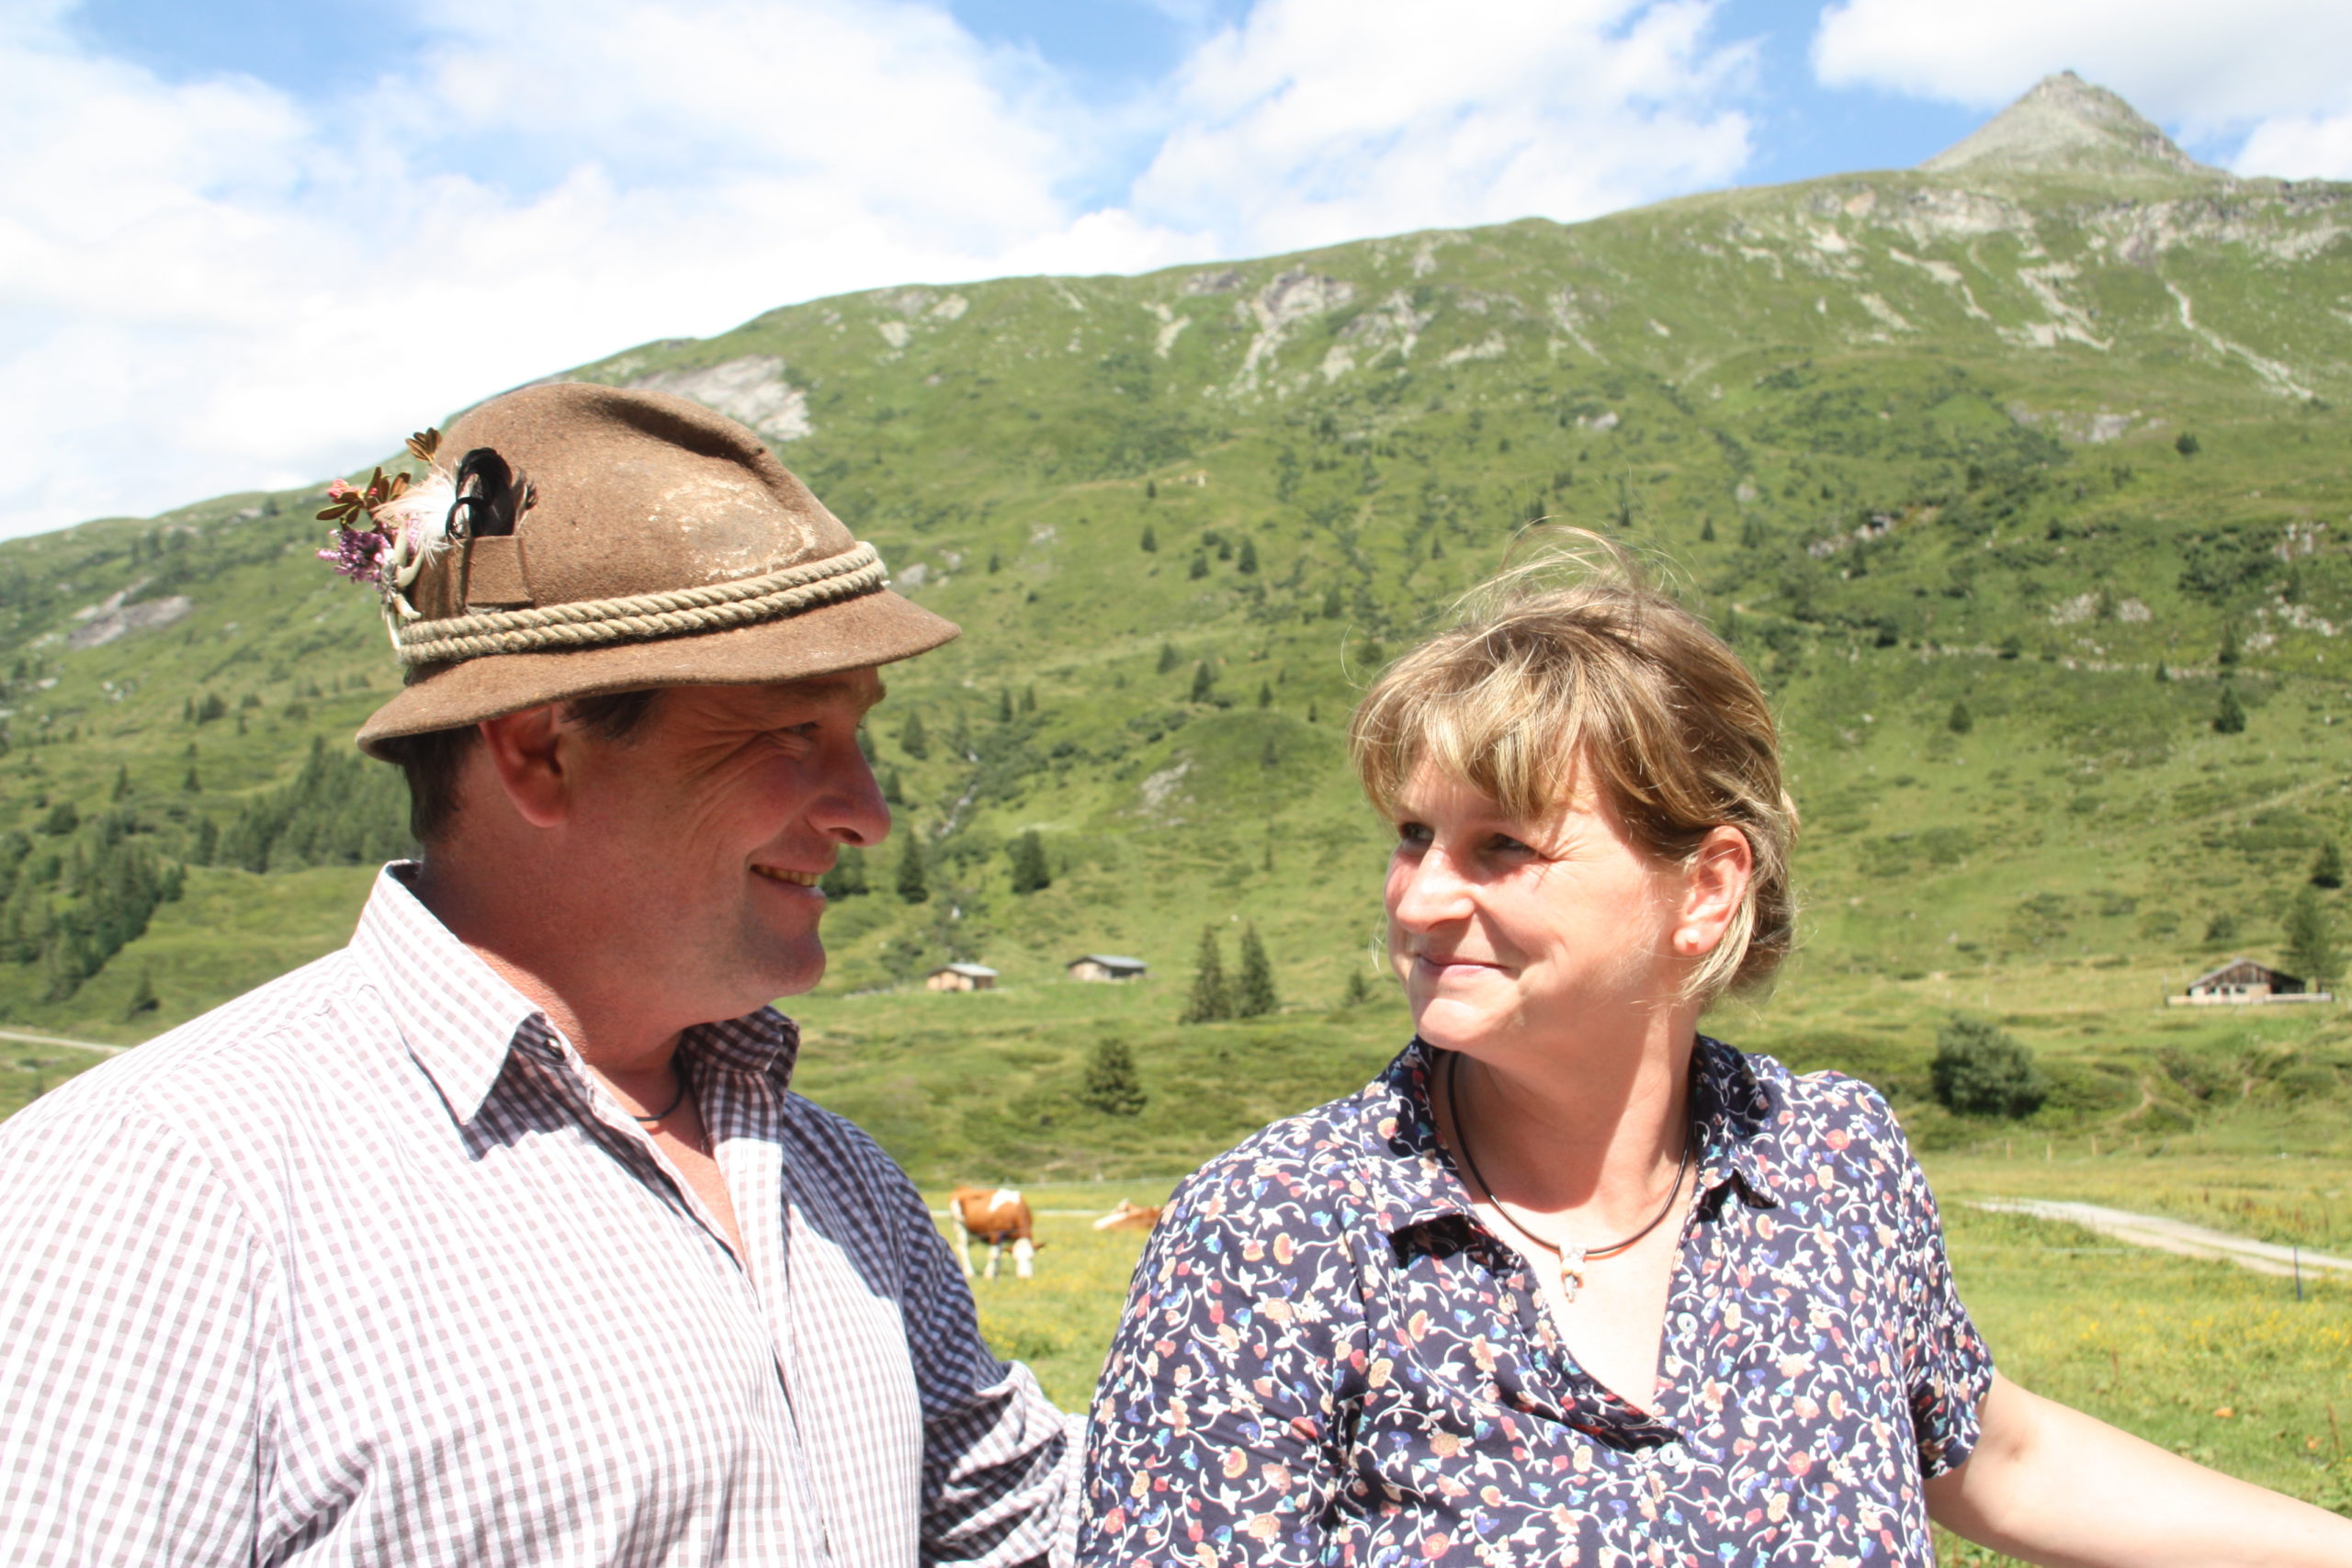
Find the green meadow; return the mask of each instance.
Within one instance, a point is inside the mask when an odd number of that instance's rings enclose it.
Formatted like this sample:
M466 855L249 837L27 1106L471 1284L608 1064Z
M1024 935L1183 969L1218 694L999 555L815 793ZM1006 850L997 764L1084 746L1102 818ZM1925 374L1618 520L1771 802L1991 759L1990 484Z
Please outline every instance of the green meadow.
M965 626L960 642L893 671L866 737L897 829L836 876L827 980L789 1005L807 1028L800 1087L864 1123L924 1184L1023 1182L1057 1209L1149 1197L1259 1124L1361 1086L1404 1040L1404 1019L1374 961L1385 838L1346 774L1345 716L1373 674L1555 522L1597 530L1634 556L1747 659L1773 698L1801 814L1802 947L1771 996L1723 1007L1708 1027L1799 1066L1852 1071L1887 1092L1947 1197L1956 1265L2004 1364L2022 1381L2265 1483L2350 1507L2335 1423L2350 1416L2339 1285L2293 1303L2284 1283L1968 1209L1967 1197L2077 1198L2346 1252L2352 1025L2337 1007L2165 1009L2189 978L2241 954L2320 980L2341 972L2352 818L2352 186L2235 179L2149 161L2124 141L2102 167L1883 171L1692 197L1569 226L1533 220L1130 277L1029 278L885 289L782 308L711 339L661 341L562 375L695 397L747 417L892 569L899 590ZM318 563L324 480L0 543L0 1029L131 1046L343 942L379 863L409 849L397 778L350 752L350 734L398 681L370 599ZM1076 1404L1097 1367L1136 1242L1050 1214L1038 1280L982 1285L987 1331ZM2020 1118L1955 1115L1931 1091L1939 1031L1960 1015L2031 1051L2046 1093ZM1180 1024L1204 932L1230 976L1252 931L1270 957L1276 1006L1260 1017ZM0 1039L0 1113L100 1060L74 1049ZM1142 981L1080 985L1063 967L1087 952L1145 958ZM997 990L935 996L922 980L949 960L995 966ZM1112 1046L1133 1065L1118 1093L1099 1092Z

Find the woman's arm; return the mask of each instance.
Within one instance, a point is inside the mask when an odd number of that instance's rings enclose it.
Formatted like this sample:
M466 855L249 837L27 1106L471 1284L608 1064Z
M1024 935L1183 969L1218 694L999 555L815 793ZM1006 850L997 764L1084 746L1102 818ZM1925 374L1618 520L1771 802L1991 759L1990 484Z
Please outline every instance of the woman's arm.
M1996 1375L1978 1408L1982 1432L1970 1458L1957 1469L1927 1481L1930 1514L1939 1524L1984 1546L2052 1568L2338 1568L2352 1562L2352 1521L2200 1466L2063 1404L2037 1396Z
M1164 1215L1136 1271L1126 1310L1098 1389L1090 1422L1080 1562L1091 1568L1127 1568L1213 1559L1273 1568L1321 1562L1327 1514L1336 1493L1348 1385L1361 1381L1361 1296L1343 1236L1334 1233L1329 1186L1271 1164L1198 1175Z

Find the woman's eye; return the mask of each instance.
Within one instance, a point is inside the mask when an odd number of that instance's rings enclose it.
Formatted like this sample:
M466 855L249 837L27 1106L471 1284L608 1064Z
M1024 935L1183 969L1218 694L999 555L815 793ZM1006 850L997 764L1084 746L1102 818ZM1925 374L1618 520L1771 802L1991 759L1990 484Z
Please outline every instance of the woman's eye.
M1417 823L1405 823L1398 826L1397 834L1400 845L1418 848L1426 846L1430 838L1430 831L1426 826Z

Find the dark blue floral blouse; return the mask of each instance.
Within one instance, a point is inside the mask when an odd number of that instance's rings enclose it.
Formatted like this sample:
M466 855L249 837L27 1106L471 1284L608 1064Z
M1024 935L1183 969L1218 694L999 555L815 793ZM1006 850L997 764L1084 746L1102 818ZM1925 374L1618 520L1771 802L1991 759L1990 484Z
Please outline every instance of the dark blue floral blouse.
M1638 1410L1584 1372L1558 1340L1527 1266L1482 1225L1432 1127L1429 1086L1433 1050L1415 1042L1363 1093L1272 1126L1196 1172L1170 1203L1142 1261L1092 1411L1082 1561L1091 1564L1651 1565L1933 1563L1921 1480L1960 1465L1973 1448L1992 1363L1954 1292L1932 1195L1886 1104L1869 1086L1836 1074L1792 1075L1776 1062L1702 1039L1691 1064L1702 1179L1672 1279L1656 1416Z

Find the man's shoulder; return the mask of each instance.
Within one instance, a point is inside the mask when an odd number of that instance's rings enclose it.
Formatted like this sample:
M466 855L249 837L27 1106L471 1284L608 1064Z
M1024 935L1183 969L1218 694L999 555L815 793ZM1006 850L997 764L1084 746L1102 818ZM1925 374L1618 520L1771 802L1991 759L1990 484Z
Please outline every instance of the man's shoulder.
M877 1203L901 1205L910 1199L920 1201L914 1182L879 1142L846 1116L823 1107L797 1091L786 1094L784 1123L802 1160L838 1183L847 1182L855 1190Z
M330 1070L330 1054L321 1047L331 1039L349 1036L355 1028L350 1003L361 982L348 951L342 948L196 1017L70 1079L0 1126L0 1145L41 1135L62 1122L128 1117L146 1111L172 1122L201 1118L223 1103L251 1109L283 1098L288 1086Z

